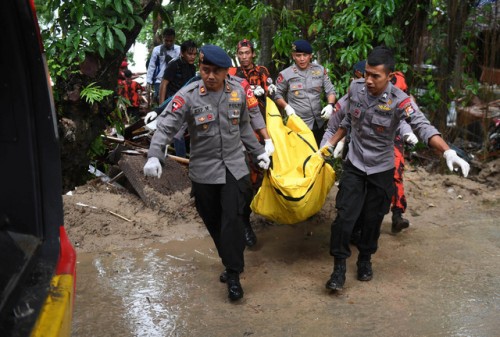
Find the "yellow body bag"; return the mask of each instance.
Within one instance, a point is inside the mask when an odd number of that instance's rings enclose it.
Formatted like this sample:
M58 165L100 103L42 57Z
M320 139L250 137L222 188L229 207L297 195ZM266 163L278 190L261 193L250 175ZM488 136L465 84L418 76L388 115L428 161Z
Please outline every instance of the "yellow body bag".
M272 166L265 172L262 184L250 205L254 213L261 215L270 220L283 224L293 224L305 220L320 211L335 180L335 172L333 168L321 155L316 153L318 149L313 133L298 115L289 116L285 126L282 117L276 105L271 99L267 98L266 119L267 129L275 147L275 151L272 156Z

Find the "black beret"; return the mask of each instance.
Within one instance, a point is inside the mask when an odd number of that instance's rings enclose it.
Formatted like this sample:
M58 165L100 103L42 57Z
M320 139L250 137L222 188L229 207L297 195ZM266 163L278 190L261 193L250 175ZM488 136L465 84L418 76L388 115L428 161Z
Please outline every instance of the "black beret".
M366 60L364 60L357 62L353 67L353 72L354 74L357 70L358 71L364 74L365 72L365 70Z
M293 52L297 52L309 54L312 54L312 48L309 42L305 40L298 40L292 43L292 50Z
M213 65L217 66L221 68L228 68L232 66L232 62L230 58L226 52L221 48L217 46L213 45L204 45L200 50L200 63L205 64Z

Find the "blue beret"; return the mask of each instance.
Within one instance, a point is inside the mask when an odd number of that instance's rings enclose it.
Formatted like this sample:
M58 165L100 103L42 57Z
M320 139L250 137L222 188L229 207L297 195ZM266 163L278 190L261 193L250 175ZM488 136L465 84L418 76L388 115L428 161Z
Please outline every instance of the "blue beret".
M292 50L293 52L297 52L309 54L312 54L312 48L309 42L305 40L298 40L292 43Z
M357 62L353 67L353 72L356 73L354 72L358 71L364 74L365 72L365 70L366 60L364 60Z
M221 68L228 68L232 66L232 62L230 58L226 52L221 48L217 46L213 45L204 45L200 50L200 63L205 64L213 65L217 66Z

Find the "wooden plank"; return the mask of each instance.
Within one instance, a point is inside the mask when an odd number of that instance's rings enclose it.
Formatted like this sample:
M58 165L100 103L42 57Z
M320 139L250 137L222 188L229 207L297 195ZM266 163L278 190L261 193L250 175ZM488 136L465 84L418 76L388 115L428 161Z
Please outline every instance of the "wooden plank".
M134 189L146 205L152 208L157 208L159 201L158 194L165 195L170 195L176 192L184 190L191 187L191 182L188 176L188 168L184 165L180 164L173 160L167 158L164 166L162 175L160 179L152 177L144 177L143 168L147 159L143 156L132 156L123 154L118 164L120 168Z

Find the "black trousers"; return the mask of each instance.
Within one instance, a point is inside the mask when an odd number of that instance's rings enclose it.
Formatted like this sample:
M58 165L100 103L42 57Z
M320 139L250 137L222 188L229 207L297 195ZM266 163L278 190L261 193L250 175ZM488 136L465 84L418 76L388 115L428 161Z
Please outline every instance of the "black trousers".
M336 258L344 259L349 257L351 254L349 243L351 234L357 221L361 229L361 237L358 244L358 248L360 255L369 255L373 254L377 251L381 225L385 214L388 213L394 189L393 175L394 169L389 170L375 174L369 175L353 166L348 160L344 165L338 193L336 199L337 216L331 226L330 254Z
M245 194L251 188L250 179L248 175L238 180L226 169L226 184L203 184L192 182L196 208L211 236L214 242L223 264L227 269L238 272L243 272L244 266L244 259L243 254L245 246L243 219L244 210L247 199Z
M254 162L254 159L251 154L245 151L245 157L247 166L250 172L250 176L251 188L245 191L245 197L247 201L245 205L244 212L244 222L245 226L251 227L250 222L250 218L252 211L250 206L254 196L257 192L262 184L264 176L264 171L258 167L257 163Z
M324 126L320 128L316 125L316 121L312 130L312 131L318 147L319 148L324 134L325 132L325 128Z

